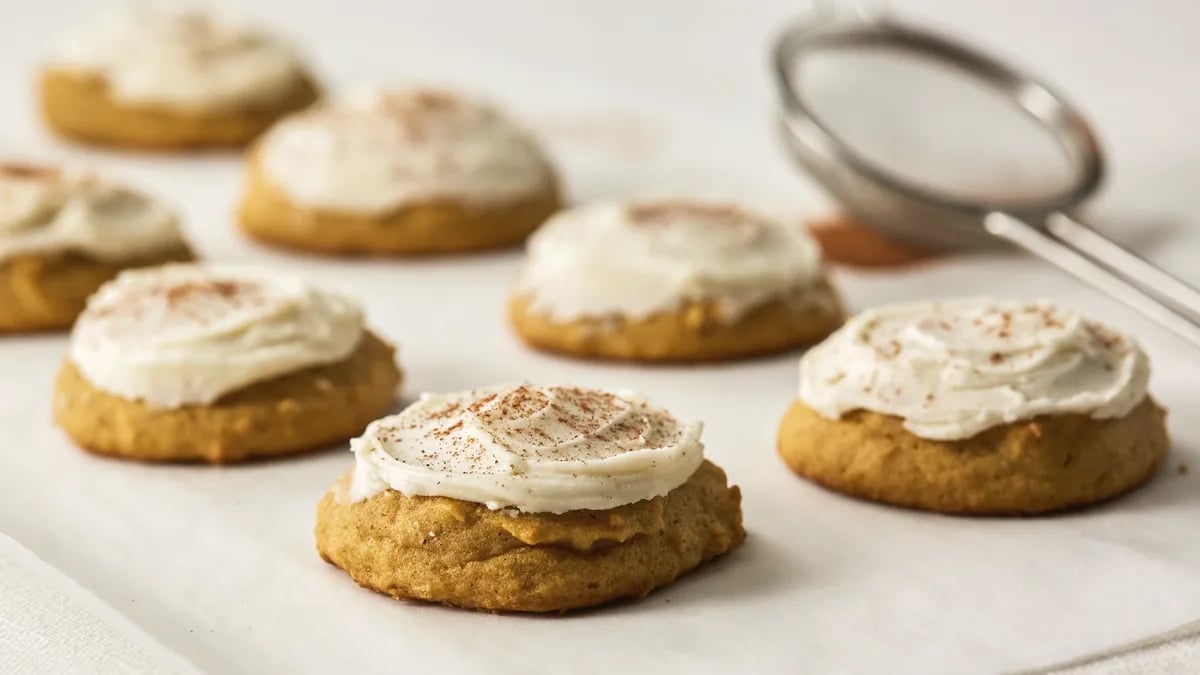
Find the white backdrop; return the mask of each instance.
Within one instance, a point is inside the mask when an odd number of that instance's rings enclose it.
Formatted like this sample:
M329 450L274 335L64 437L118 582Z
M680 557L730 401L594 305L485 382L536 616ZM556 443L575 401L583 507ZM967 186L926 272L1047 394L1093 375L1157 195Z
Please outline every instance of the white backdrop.
M0 337L0 530L69 576L170 651L210 672L638 672L993 672L1041 665L1146 635L1200 617L1200 502L1195 475L1176 474L1182 462L1200 470L1200 422L1194 392L1200 369L1196 352L1120 306L1033 261L1001 257L959 259L907 273L838 273L853 308L912 298L986 292L1067 302L1140 335L1156 366L1152 389L1170 409L1175 446L1166 471L1149 487L1113 505L1053 518L968 520L899 511L838 497L793 478L773 455L774 426L795 391L795 356L706 368L639 368L575 363L532 354L519 345L503 323L502 303L518 253L417 261L333 261L272 252L242 241L230 226L241 170L236 156L162 157L85 151L56 143L41 130L32 107L32 78L52 38L99 2L0 3L0 155L99 166L178 203L190 235L205 258L268 264L348 289L364 298L374 327L400 344L406 395L523 379L639 389L685 418L705 420L707 452L744 488L747 547L645 601L564 617L505 617L397 603L359 589L317 557L310 541L315 501L351 458L336 450L291 461L230 468L142 466L92 458L73 449L49 422L50 382L65 345L64 336ZM511 107L544 135L576 200L670 190L725 194L792 216L823 207L823 199L779 156L770 127L771 96L765 68L767 39L800 4L778 0L421 2L263 2L242 8L295 36L332 87L413 79L444 82L483 92ZM1061 85L1091 113L1115 162L1111 183L1095 210L1150 256L1198 282L1200 143L1200 97L1193 93L1200 5L1187 2L914 1L895 4L901 11L972 35Z

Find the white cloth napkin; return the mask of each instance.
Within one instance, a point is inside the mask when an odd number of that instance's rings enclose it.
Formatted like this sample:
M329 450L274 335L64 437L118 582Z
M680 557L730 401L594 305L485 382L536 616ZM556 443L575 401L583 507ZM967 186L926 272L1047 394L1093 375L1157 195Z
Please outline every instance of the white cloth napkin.
M152 674L178 674L199 672L177 655L159 644L107 605L10 538L0 533L0 673L69 675L77 673L103 675L123 673Z
M1200 672L1200 621L1194 621L1168 632L1065 663L1026 673L1025 675L1189 675Z

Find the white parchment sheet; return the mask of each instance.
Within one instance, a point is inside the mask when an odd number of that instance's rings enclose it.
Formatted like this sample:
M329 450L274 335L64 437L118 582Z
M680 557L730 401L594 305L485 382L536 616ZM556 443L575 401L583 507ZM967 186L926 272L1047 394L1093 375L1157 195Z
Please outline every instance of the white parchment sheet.
M706 451L742 487L748 536L744 549L641 601L560 617L496 616L393 601L360 589L317 557L311 538L316 500L352 459L342 447L292 460L225 468L140 465L96 458L74 449L50 422L51 381L67 344L64 335L0 338L0 531L58 569L179 658L213 673L848 672L997 672L1061 661L1200 619L1200 359L1195 351L1131 312L1035 261L1003 256L961 258L902 273L836 273L851 308L917 298L986 293L1066 302L1140 336L1154 363L1153 392L1169 409L1174 446L1164 471L1147 488L1108 506L1037 519L962 519L897 510L832 495L791 475L774 454L774 430L796 387L796 355L700 368L642 368L581 363L537 355L521 347L504 324L504 298L520 252L402 261L327 260L267 250L244 241L231 226L242 168L237 156L170 157L89 151L57 144L40 129L31 104L31 77L49 36L91 3L56 1L0 9L0 154L86 163L130 180L175 201L200 252L208 259L270 265L361 296L374 329L398 343L406 377L403 396L518 380L634 388L688 420L704 420ZM275 0L250 7L295 34L336 87L362 80L440 79L487 92L543 134L577 200L673 191L736 196L791 218L822 205L820 198L779 156L770 129L762 47L789 4L759 0L731 15L721 2L605 3L407 3L350 10L350 3L293 4ZM1034 46L1075 26L1069 18L1090 10L1099 28L1077 31L1076 44L1091 61L1062 47L1058 73L1096 97L1100 120L1117 141L1119 191L1099 209L1155 258L1197 282L1200 239L1185 223L1199 223L1200 140L1163 129L1182 124L1178 110L1198 112L1189 92L1164 90L1176 99L1136 111L1155 123L1133 144L1133 113L1096 83L1138 87L1130 56L1100 55L1097 32L1127 26L1162 72L1193 61L1198 52L1155 52L1158 44L1188 48L1172 20L1156 33L1113 3L1066 2L1049 14L1025 0L1011 3L909 3L957 25L995 28L1000 38ZM1160 11L1191 12L1164 0ZM1049 61L1049 48L1030 57Z

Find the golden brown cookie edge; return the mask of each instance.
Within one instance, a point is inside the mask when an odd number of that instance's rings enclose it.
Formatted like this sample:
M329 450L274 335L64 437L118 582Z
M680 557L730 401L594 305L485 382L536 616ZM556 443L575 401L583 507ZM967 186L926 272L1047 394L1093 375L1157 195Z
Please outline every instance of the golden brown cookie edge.
M101 391L90 384L67 358L55 381L54 420L79 447L94 454L142 462L231 464L255 460L303 454L342 442L362 432L368 423L386 413L394 404L396 391L403 375L396 365L392 346L367 330L355 352L342 361L301 370L257 383L223 396L211 405L167 409L155 408Z
M559 613L601 605L625 599L642 597L740 546L746 537L741 520L741 494L737 485L729 485L723 470L706 460L686 483L658 501L707 484L717 492L722 503L709 505L715 509L729 511L723 516L704 515L722 522L708 524L710 538L699 558L661 579L632 579L616 593L588 593L570 598L498 597L494 594L467 596L402 591L399 587L412 584L415 574L385 569L382 578L368 578L373 570L384 565L357 566L346 558L355 554L371 556L394 547L394 542L364 541L355 538L362 532L379 533L375 524L356 519L355 506L379 499L393 500L400 504L442 507L465 515L482 513L495 518L514 518L500 511L489 511L481 505L442 497L405 497L389 489L359 503L342 504L335 494L344 488L350 474L343 475L318 503L316 528L317 550L322 559L346 572L358 586L401 600L413 600L487 612ZM422 533L430 524L414 520L406 514L385 520L384 524L400 527L410 523ZM543 546L523 546L526 550L563 555L564 547L558 542ZM584 512L569 512L560 516L549 514L520 514L517 518L554 520ZM446 570L420 569L432 579L445 579ZM653 499L619 508L653 508ZM627 540L644 546L649 535L642 533ZM339 544L339 533L349 533L350 548ZM540 574L548 568L560 570L543 562L537 566ZM623 543L599 549L606 553ZM480 574L482 579L495 579L497 575ZM671 511L665 510L664 519L671 519ZM661 532L656 542L667 537Z
M176 247L157 253L115 262L101 261L78 252L30 253L0 261L0 334L60 331L71 327L92 293L123 270L194 260L196 256L185 242ZM33 307L31 293L36 295L42 306Z
M785 299L769 300L732 323L714 318L719 310L714 303L706 301L686 301L679 309L633 320L621 317L589 317L563 322L533 310L527 294L513 293L508 300L509 323L525 344L545 353L579 359L650 364L694 364L746 360L770 356L803 348L819 342L840 327L844 319L841 301L837 293L828 282L822 282L821 292L830 298L830 306L797 304Z
M251 149L247 161L246 181L237 214L238 228L250 238L264 244L320 255L411 256L456 254L508 248L520 244L564 204L560 183L552 168L547 167L548 180L528 195L506 202L472 204L464 201L445 198L416 202L380 213L358 213L305 207L296 203L266 175L258 158L258 150Z
M39 106L43 122L56 134L66 139L86 144L135 150L167 152L244 147L281 117L308 107L320 97L320 89L308 73L299 73L294 88L272 106L210 111L181 111L161 106L125 104L114 100L108 93L108 85L102 75L77 72L46 66L41 72L38 83Z
M1113 500L1134 490L1150 481L1164 462L1169 448L1164 410L1149 396L1125 417L1108 420L1094 420L1085 415L1046 416L995 427L964 441L935 441L917 437L904 429L900 418L868 411L853 411L840 420L826 420L799 400L794 401L782 418L777 438L777 454L794 473L824 488L856 498L911 509L966 516L1035 516L1080 508ZM868 456L851 458L862 462L886 456L899 459L899 465L889 473L919 472L912 457L894 446L897 438L934 452L942 466L956 467L968 453L960 451L966 446L972 456L1000 456L1030 447L1038 450L1063 451L1048 438L1065 424L1097 434L1114 425L1133 438L1144 438L1149 447L1125 448L1136 460L1123 479L1099 489L1063 497L1059 479L1074 474L1069 469L1051 477L1051 484L1025 494L1007 494L984 500L965 496L960 485L948 494L935 492L927 480L892 486L873 475L849 477L843 471L811 449L813 444L823 443L828 430L853 429L855 419L869 419L884 426L886 432L880 435L855 434L845 446L868 451ZM1021 473L1000 470L999 479L1021 479ZM819 430L794 428L803 420L814 421ZM1109 467L1119 461L1098 464L1101 477ZM800 437L808 437L807 446L797 444ZM1059 469L1072 466L1072 460L1066 459ZM974 475L987 474L986 466ZM1057 459L1043 466L1055 467Z

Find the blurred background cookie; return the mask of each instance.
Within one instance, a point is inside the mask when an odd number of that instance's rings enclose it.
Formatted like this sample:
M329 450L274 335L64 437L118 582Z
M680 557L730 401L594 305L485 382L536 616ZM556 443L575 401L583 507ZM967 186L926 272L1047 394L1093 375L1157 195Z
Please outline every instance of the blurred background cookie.
M48 167L9 164L0 166L0 333L68 328L82 310L89 295L123 269L192 259L192 252L184 239L173 211L159 201L118 183L93 175L67 172Z
M73 35L42 71L39 90L42 115L52 130L66 137L95 144L136 148L171 149L244 145L284 114L309 106L318 96L317 87L291 46L260 29L234 19L193 9L188 11L138 6L112 12Z
M510 300L510 319L519 336L536 348L579 357L668 362L724 360L778 352L820 340L842 323L840 299L825 277L819 246L798 226L791 226L731 204L679 200L594 204L556 214L530 241L526 258Z
M534 138L499 110L484 103L442 91L416 88L366 94L289 117L276 126L254 147L239 218L242 229L255 238L273 244L323 253L409 254L442 253L503 247L521 242L562 204L556 174Z
M175 265L124 273L91 298L72 334L69 353L57 377L53 406L56 421L84 450L143 461L201 461L227 463L258 457L296 454L348 439L392 405L400 377L391 346L365 329L359 305L346 297L310 287L297 279L244 269Z

